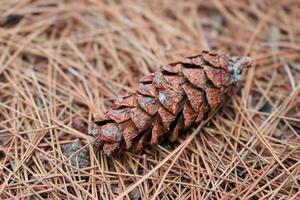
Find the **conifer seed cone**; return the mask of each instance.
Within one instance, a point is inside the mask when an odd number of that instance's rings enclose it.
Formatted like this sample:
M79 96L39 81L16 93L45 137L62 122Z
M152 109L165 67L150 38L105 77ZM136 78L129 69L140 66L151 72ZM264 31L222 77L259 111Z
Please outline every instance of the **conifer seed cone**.
M95 122L98 126L90 134L95 137L95 148L101 148L106 155L117 154L125 149L130 149L134 152L141 150L146 143L156 144L163 138L167 137L171 142L175 141L182 131L189 128L192 124L196 124L207 118L221 104L224 99L233 94L239 86L240 77L242 69L251 66L251 59L247 57L231 57L227 55L209 51L203 51L201 54L187 58L183 61L161 66L160 70L141 79L137 88L134 93L131 93L119 98L115 101L114 106L103 115L96 117Z

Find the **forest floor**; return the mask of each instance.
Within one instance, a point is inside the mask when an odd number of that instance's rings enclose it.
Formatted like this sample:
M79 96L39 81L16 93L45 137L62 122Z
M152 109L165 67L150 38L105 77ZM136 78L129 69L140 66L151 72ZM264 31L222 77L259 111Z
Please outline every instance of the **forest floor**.
M122 0L22 0L0 1L0 191L0 199L228 199L300 199L300 169L300 0L262 1L218 0L187 0L183 1L163 0L140 1ZM173 144L165 141L156 146L148 146L142 152L134 154L129 152L117 157L107 157L92 147L92 138L84 133L94 127L93 119L97 114L102 114L112 105L113 99L137 86L139 78L156 70L163 64L197 54L204 49L213 49L237 56L251 56L254 65L244 74L241 84L243 88L195 135L196 127L185 133Z

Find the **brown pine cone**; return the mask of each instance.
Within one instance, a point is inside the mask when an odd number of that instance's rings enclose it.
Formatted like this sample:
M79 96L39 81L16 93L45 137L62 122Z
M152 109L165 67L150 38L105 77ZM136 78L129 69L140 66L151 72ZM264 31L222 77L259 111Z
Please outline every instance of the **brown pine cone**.
M171 142L175 141L180 133L184 130L188 128L194 123L198 123L207 118L221 103L225 98L234 93L239 84L242 69L250 66L251 62L250 58L246 57L238 58L216 53L209 51L204 51L197 56L189 57L181 62L172 63L161 67L159 71L149 75L141 79L138 87L134 93L128 94L116 100L114 106L102 116L96 118L95 123L99 126L90 133L96 138L95 147L103 149L104 153L108 155L115 154L125 149L130 149L135 152L141 150L145 143L157 144L160 139L167 137Z

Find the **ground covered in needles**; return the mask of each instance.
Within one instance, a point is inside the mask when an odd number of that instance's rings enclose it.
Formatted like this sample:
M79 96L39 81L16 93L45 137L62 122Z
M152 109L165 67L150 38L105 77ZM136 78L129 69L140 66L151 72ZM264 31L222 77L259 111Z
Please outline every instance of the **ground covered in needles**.
M0 199L115 199L298 199L300 195L300 26L300 2L296 0L280 1L252 1L224 0L200 1L188 0L184 1L160 0L145 1L115 0L110 1L82 0L12 0L0 2L0 190ZM104 113L118 95L132 91L137 85L138 79L158 69L161 64L178 60L199 53L204 49L213 49L238 56L251 56L254 65L243 75L241 91L227 102L206 125L200 128L195 127L184 133L174 144L163 140L158 146L149 146L139 153L128 153L112 158L92 148L93 138L85 134L95 126L93 120L96 115Z

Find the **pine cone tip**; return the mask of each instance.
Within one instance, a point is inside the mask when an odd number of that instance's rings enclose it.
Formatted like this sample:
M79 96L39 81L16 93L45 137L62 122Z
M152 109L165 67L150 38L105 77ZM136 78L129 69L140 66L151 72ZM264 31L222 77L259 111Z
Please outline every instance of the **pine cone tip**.
M240 68L249 68L250 67L252 63L252 59L249 57L241 57L238 62L239 63L237 63Z

